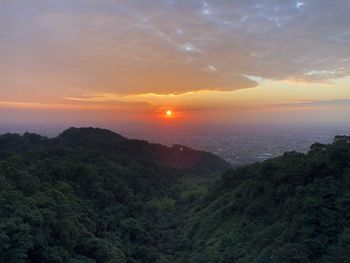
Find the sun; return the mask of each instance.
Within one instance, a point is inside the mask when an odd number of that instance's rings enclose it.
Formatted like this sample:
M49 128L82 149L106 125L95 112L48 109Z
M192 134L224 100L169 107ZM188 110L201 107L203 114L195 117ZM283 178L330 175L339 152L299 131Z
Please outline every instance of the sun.
M167 118L168 117L172 117L173 115L173 114L172 110L167 110L166 113Z

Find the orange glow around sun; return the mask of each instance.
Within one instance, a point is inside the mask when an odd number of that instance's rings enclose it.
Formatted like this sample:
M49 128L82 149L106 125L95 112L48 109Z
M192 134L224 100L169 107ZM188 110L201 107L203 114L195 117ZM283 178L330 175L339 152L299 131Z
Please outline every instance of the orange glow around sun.
M167 118L168 117L172 117L173 115L173 114L172 110L167 110L166 113Z

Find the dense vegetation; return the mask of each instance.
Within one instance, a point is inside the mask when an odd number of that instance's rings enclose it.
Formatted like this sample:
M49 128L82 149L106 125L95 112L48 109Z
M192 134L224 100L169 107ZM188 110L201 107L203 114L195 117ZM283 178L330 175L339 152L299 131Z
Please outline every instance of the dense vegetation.
M106 130L88 128L82 129L71 128L52 140L35 134L7 134L0 136L0 262L63 262L67 263L138 262L237 262L241 263L350 262L350 137L338 136L331 145L313 144L308 154L288 152L281 157L227 171L230 167L226 162L211 154L194 150L178 145L168 147L137 140L130 140ZM214 183L216 176L225 171L224 175Z
M174 210L175 200L182 200L175 191L174 185L181 186L181 182L197 177L212 176L229 168L228 164L212 154L192 150L181 146L167 147L138 140L130 140L106 130L88 128L82 129L71 128L56 138L50 139L34 134L27 133L22 136L15 134L7 134L0 136L0 262L98 262L160 262L166 260L166 254L159 250L160 242L173 244L172 235L167 226L169 210ZM186 184L182 192L189 195L197 193Z
M183 250L187 252L188 262L238 262L243 263L317 262L321 263L340 262L350 262L350 137L337 136L332 145L313 144L308 154L289 152L278 158L228 171L201 203L195 206L183 232Z

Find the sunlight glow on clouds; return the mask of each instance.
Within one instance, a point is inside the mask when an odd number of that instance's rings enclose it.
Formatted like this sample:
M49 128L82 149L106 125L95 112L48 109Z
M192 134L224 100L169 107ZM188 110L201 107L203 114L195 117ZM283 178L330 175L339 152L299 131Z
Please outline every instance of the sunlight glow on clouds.
M164 106L177 103L181 108L190 108L193 99L197 108L210 108L216 105L247 104L275 103L268 92L279 94L278 101L288 102L291 93L280 93L286 81L294 84L296 91L300 85L316 85L311 100L325 99L319 83L326 83L334 97L338 97L337 80L350 76L350 4L349 0L321 1L309 0L301 1L289 0L283 1L271 0L263 1L253 0L241 1L213 0L154 0L132 1L120 0L64 0L56 1L34 0L2 1L0 12L0 101L4 102L31 103L52 103L56 105L78 103L145 103L145 107ZM350 97L342 88L342 96ZM240 97L244 92L250 100Z
M339 45L349 34L350 23L348 15L350 9L348 0L338 0L337 4L327 1L251 1L122 1L73 1L64 0L57 2L21 1L4 1L0 13L1 31L0 48L2 58L0 63L1 73L0 80L17 89L58 89L57 81L61 87L76 86L87 90L125 93L152 92L167 93L165 86L172 82L169 93L204 89L231 90L255 86L245 75L252 75L264 78L280 80L293 78L321 82L333 78L349 75L350 45ZM213 76L205 76L206 72L200 69L213 63L220 68L220 74ZM18 75L27 78L28 74L33 80L28 80L25 88L13 81ZM327 74L304 74L313 71L335 72L331 76ZM155 83L153 79L163 75L167 76ZM182 80L174 83L178 79Z

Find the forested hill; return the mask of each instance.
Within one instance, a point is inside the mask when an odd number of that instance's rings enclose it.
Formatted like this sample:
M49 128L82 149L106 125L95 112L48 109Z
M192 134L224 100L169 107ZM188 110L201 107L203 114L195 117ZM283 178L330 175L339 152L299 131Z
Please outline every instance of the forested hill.
M67 263L88 262L158 262L165 261L166 257L159 248L159 243L168 238L163 237L166 232L159 229L167 220L164 210L174 210L176 199L180 200L177 192L173 188L187 178L210 178L230 168L229 164L212 154L194 150L181 146L168 147L139 140L131 140L107 130L88 128L70 128L55 138L50 139L36 134L27 133L22 136L17 134L5 134L0 137L0 262L63 262ZM192 196L192 190L186 185L183 189L187 195Z
M315 143L307 154L292 152L287 152L283 156L263 162L238 168L226 173L204 200L198 204L192 209L190 217L183 230L183 248L187 262L228 262L251 263L306 263L310 262L325 263L339 263L350 262L350 137L342 136L337 136L332 144L326 145Z
M50 139L36 134L26 133L22 136L15 134L5 134L0 137L0 154L5 154L11 152L21 155L40 154L60 154L69 153L73 151L88 151L97 153L116 158L118 157L120 161L130 162L134 161L154 166L158 165L171 168L175 170L200 171L204 172L203 176L209 175L213 173L224 171L230 168L230 165L215 155L207 152L197 151L181 145L174 145L170 147L158 144L150 143L144 140L128 139L120 135L108 130L96 128L70 128L62 133L56 138Z
M230 167L226 162L211 154L194 150L181 146L168 147L139 140L131 140L107 130L88 128L72 128L51 139L34 134L7 134L0 136L0 262L119 263L154 263L216 263L227 262L250 263L331 263L350 262L350 137L337 136L332 144L314 144L307 154L288 152L277 158L227 171ZM222 172L222 177L215 177Z

